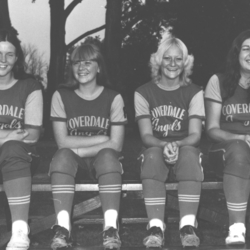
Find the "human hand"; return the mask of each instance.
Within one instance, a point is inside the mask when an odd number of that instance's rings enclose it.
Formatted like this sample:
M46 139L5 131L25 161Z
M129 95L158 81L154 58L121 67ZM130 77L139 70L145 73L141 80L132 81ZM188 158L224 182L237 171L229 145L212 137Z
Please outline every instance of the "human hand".
M175 142L169 142L165 144L163 151L163 155L166 162L170 164L175 164L178 158L179 151L179 147L177 143Z
M7 135L6 138L7 141L12 140L22 141L23 139L27 137L29 133L28 132L27 130L21 129L16 129L18 130L14 130Z

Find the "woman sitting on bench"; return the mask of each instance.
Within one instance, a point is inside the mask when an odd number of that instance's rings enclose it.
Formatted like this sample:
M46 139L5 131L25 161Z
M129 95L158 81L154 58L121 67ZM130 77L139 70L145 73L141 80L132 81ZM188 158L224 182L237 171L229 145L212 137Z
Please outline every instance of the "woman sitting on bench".
M227 245L238 244L244 244L246 231L245 224L247 206L250 190L250 113L249 107L250 99L249 88L250 86L250 29L239 35L233 42L227 57L225 72L214 75L210 78L205 92L206 110L207 119L206 124L206 130L213 143L209 151L209 159L210 163L214 168L216 173L223 178L223 184L229 216L229 234L225 241Z
M59 149L53 157L50 168L51 184L55 210L57 218L57 224L53 227L55 234L51 246L54 249L70 246L71 242L70 236L71 232L71 222L70 220L75 189L75 178L78 167L86 170L98 181L100 198L104 215L104 223L103 242L104 248L119 248L121 244L118 232L118 225L117 223L121 192L121 175L123 172L122 166L119 159L123 144L124 134L124 126L127 121L124 111L124 103L120 94L105 87L107 84L103 58L99 48L95 44L85 43L74 49L70 57L70 71L68 75L68 83L64 85L54 93L52 100L51 115L55 138Z
M7 246L6 250L28 250L30 243L28 236L29 232L28 221L31 191L31 171L32 163L38 156L36 152L35 145L39 138L42 125L43 103L42 93L40 84L25 73L24 68L24 57L20 42L17 36L17 32L13 29L7 30L0 30L0 148L0 167L3 178L3 185L10 209L12 222L12 236Z
M144 198L149 222L147 227L148 231L148 235L143 242L146 247L162 247L164 244L164 232L166 227L164 223L166 193L165 182L168 178L171 167L175 175L174 179L179 182L178 187L178 196L180 211L180 223L179 225L181 242L183 246L198 246L200 242L196 228L197 227L196 216L200 198L201 186L203 179L203 172L200 163L200 152L198 148L202 129L202 119L204 119L204 108L203 93L202 89L191 83L189 78L193 64L193 56L188 55L188 51L185 45L180 39L176 38L166 31L163 35L156 53L152 54L150 61L152 81L138 88L135 93L135 103L136 119L138 122L141 138L145 148L141 156L142 163L141 170L141 177L142 181Z

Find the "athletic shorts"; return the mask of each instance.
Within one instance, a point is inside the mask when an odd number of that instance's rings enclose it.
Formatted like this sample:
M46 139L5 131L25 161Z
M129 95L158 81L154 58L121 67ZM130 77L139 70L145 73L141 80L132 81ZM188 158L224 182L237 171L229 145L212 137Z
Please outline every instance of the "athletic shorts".
M0 167L3 181L6 181L26 177L32 176L39 164L40 157L37 153L34 145L30 145L20 141L11 140L4 143L0 148Z
M163 149L159 147L152 147L147 149L143 149L141 153L139 158L141 161L141 179L154 179L162 182L169 181L197 181L202 182L204 179L203 169L201 165L201 154L199 149L195 147L189 146L184 146L179 148L179 154L177 162L173 165L167 164L164 159L163 154Z
M76 177L76 174L79 168L93 180L96 180L102 175L113 172L118 172L122 175L123 171L122 165L120 161L122 158L120 153L112 149L104 149L100 150L98 154L94 157L88 157L82 158L69 149L65 148L63 149L59 149L55 154L50 165L49 175L55 172L67 174L73 177Z
M242 140L232 140L213 144L208 151L208 158L210 166L213 168L217 176L223 177L223 174L227 174L232 175L246 179L250 179L250 148L246 142Z

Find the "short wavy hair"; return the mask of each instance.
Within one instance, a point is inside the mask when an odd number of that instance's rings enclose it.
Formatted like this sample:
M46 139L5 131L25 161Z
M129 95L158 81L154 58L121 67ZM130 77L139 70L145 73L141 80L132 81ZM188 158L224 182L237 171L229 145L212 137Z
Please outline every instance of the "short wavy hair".
M239 60L239 56L243 42L248 39L250 39L250 29L249 29L240 33L233 41L230 49L227 56L225 69L224 74L224 80L222 81L223 91L223 99L227 99L233 95L241 77L240 71L241 67Z
M13 73L15 78L18 79L26 78L27 74L25 73L26 65L23 52L21 45L21 43L17 36L18 35L17 31L13 28L9 27L11 28L5 29L1 29L0 32L0 42L8 42L12 44L15 48L15 52L16 54L17 60L14 65L13 69Z
M174 45L176 46L182 51L183 55L184 65L184 69L181 75L180 76L183 81L183 85L187 85L192 82L191 81L189 77L192 73L192 71L194 63L194 59L193 55L188 55L188 50L185 44L179 39L173 36L170 36L159 44L157 51L151 55L150 60L151 76L154 83L158 83L161 77L161 66L164 54L170 47Z
M97 45L90 43L84 43L79 46L76 47L71 54L69 58L70 62L68 72L69 70L67 79L66 84L63 84L62 87L67 87L78 88L79 84L75 78L73 72L72 66L72 62L77 61L87 61L91 60L96 61L99 67L100 71L97 75L97 84L103 86L109 85L108 84L108 82L106 69L103 56L101 52L99 47Z

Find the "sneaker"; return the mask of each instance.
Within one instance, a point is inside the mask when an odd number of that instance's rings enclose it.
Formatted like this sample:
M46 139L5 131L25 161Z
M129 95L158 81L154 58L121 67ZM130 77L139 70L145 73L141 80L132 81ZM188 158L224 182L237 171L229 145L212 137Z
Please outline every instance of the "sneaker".
M225 239L225 243L228 245L232 245L245 244L245 230L246 232L245 225L242 223L236 223L229 227L229 234L227 238Z
M147 248L155 247L159 247L160 248L164 246L164 235L162 229L159 227L154 226L148 229L148 236L144 238L143 243L146 247Z
M72 241L69 234L69 231L65 228L58 225L56 225L52 228L55 233L55 234L52 240L51 247L54 250L58 249L56 248L71 247L72 245Z
M21 230L18 231L12 234L12 236L8 244L7 245L6 250L26 250L28 249L30 244L30 240L28 236L29 235L25 233Z
M121 246L121 241L118 233L118 229L112 228L114 227L110 227L104 231L103 234L103 243L104 249L111 249L115 248L119 249Z
M200 243L200 240L198 236L197 235L197 229L194 227L190 225L186 225L180 229L180 236L181 242L183 247L189 247L191 246L198 247Z

